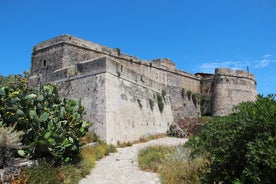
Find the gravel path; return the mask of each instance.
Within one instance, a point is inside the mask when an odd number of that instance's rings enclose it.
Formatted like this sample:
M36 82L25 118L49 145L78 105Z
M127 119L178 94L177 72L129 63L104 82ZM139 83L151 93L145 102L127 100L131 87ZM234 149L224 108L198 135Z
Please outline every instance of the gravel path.
M139 150L148 146L157 145L176 145L181 144L187 141L187 139L183 139L168 137L157 139L145 143L135 144L133 146L124 148L117 148L117 152L113 153L106 157L98 161L95 167L90 174L80 181L79 184L160 184L159 176L155 173L145 172L140 170L138 164L137 157Z

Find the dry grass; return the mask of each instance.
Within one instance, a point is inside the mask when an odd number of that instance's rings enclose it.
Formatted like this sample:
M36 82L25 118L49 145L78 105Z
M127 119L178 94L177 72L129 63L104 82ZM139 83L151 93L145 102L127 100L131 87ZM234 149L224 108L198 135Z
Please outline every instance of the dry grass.
M152 140L161 138L166 137L168 136L165 134L157 134L155 135L151 135L143 137L142 137L138 140L131 142L130 141L126 142L122 142L118 141L117 143L117 147L121 147L119 148L125 147L129 147L133 145L134 144L144 143L149 141Z
M163 165L165 161L167 156L173 153L175 149L175 147L161 146L151 146L140 151L138 155L138 161L140 168L147 171L156 172L160 169L158 168Z
M156 172L160 173L161 180L163 184L173 184L180 183L195 184L200 183L201 176L206 172L205 168L208 164L207 159L199 158L192 160L189 159L189 151L181 146L176 147L158 146L152 146L154 147L149 147L143 150L141 150L138 156L138 160L140 168L147 171Z

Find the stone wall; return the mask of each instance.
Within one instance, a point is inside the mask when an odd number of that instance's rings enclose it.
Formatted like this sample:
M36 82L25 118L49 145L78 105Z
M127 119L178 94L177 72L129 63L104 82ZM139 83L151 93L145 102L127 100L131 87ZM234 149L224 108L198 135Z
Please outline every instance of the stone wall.
M168 95L162 95L161 91L154 89L162 89L162 84L155 83L146 78L144 82L140 81L141 75L134 72L126 68L124 70L121 64L109 58L106 57L77 64L76 70L77 74L68 78L63 78L55 81L58 85L60 89L60 93L64 96L71 99L80 100L85 107L87 113L85 118L93 123L93 129L101 138L109 143L115 144L119 141L124 142L136 140L147 135L163 133L167 130L169 125L173 120L172 112L169 97ZM157 95L162 96L162 101L164 104L164 109L161 111L158 106ZM91 68L93 65L95 70L89 70L86 68ZM153 107L149 104L151 99L153 103ZM143 84L146 82L152 86ZM121 74L118 73L120 70Z
M107 108L106 110L106 73L96 73L95 74L84 76L80 75L76 77L64 80L55 81L59 87L61 95L67 98L78 100L81 100L81 104L85 107L86 114L84 118L89 121L93 123L93 131L97 133L104 141L106 137L107 118L106 115Z
M92 130L96 132L102 139L110 143L115 143L118 141L132 141L150 134L165 133L170 123L178 121L186 117L197 117L202 114L217 115L222 115L230 113L232 106L237 104L243 101L254 100L256 96L256 92L254 76L246 72L240 71L235 72L230 69L217 69L215 74L200 74L194 75L183 71L177 70L174 63L168 59L156 59L151 61L147 61L122 53L120 49L114 49L102 46L98 44L67 35L63 35L38 44L33 49L30 83L33 86L48 82L52 82L58 84L61 93L64 97L82 101L87 113L85 118L93 123Z
M252 74L250 74L247 72L239 70L235 72L234 70L230 69L226 69L218 68L215 72L214 80L213 87L214 85L212 104L213 102L212 111L212 115L216 116L217 115L227 115L232 110L233 106L243 102L256 100L257 95L256 88L256 82Z

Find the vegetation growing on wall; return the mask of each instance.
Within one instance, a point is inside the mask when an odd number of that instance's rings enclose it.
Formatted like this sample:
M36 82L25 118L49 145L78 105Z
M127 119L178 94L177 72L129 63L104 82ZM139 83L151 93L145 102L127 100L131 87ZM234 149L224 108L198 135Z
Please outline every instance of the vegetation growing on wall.
M210 99L208 96L203 94L202 96L201 94L200 101L200 105L201 115L206 115L207 112L205 111L207 110L206 106Z
M191 100L192 92L193 91L188 90L187 93L188 99Z
M163 89L161 93L163 98L164 100L167 93L165 89Z
M140 99L137 99L138 104L141 109L143 107Z
M143 76L141 74L140 81L144 83L146 81L143 80Z
M159 109L162 114L164 107L164 105L163 100L160 94L157 94L157 102Z
M197 106L200 102L200 95L196 93L193 93L192 96L192 100L195 106Z
M120 48L115 48L116 51L118 56L122 55L121 54L121 52Z
M121 72L123 72L123 65L121 65Z
M181 96L184 100L185 96L185 89L183 87L181 90Z
M116 74L117 72L117 77L119 77L120 79L121 73L117 71Z
M154 107L154 100L150 99L149 100L149 104L152 111Z

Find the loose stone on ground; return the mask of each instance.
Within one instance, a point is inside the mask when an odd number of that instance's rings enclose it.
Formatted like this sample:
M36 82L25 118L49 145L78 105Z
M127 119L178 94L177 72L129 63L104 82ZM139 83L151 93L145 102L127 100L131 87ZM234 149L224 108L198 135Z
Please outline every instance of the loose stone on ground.
M185 143L188 139L178 138L166 137L164 138L156 139L145 143L135 144L133 146L124 148L118 148L116 153L113 153L106 157L98 161L95 167L90 174L80 181L79 184L91 184L89 183L98 184L156 184L160 184L159 177L157 173L146 172L139 169L138 162L138 156L139 150L149 146L158 145L176 145Z

